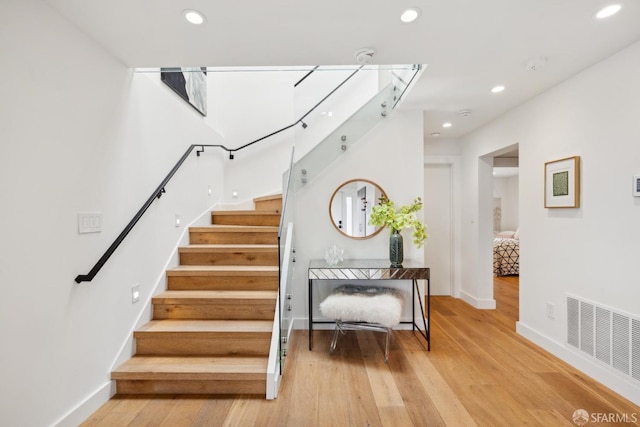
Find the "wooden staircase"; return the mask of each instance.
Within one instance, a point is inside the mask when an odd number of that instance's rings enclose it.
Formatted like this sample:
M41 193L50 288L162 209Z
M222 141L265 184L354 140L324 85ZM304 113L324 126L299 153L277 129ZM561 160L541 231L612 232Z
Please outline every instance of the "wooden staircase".
M111 373L119 394L266 394L266 375L278 286L278 259L277 234L283 200L279 195L254 199L255 211L213 211L211 226L190 228L190 244L179 249L180 266L167 271L167 291L153 297L153 319L134 333L137 353Z

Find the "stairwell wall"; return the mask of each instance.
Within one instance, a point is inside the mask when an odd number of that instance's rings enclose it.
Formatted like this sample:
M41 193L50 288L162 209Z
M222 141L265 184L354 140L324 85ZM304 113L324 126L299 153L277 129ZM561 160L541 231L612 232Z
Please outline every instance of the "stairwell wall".
M298 67L284 68L276 70L257 70L245 69L235 72L208 72L209 117L205 121L223 136L227 147L236 148L290 125L297 121L347 77L352 71L346 72L340 68L314 72L294 89L294 85L308 72ZM288 169L292 148L295 144L296 159L300 158L349 117L377 93L378 72L362 71L355 75L303 120L309 126L304 128L299 124L236 153L234 160L228 162L225 171L224 201L229 205L239 204L251 208L252 197L282 193L282 174Z
M0 57L3 62L0 83L0 199L3 203L0 212L0 283L4 295L0 300L0 339L3 344L0 371L0 425L40 426L53 425L77 425L111 395L110 372L119 352L127 353L127 341L156 285L163 282L163 272L186 228L173 225L177 213L185 225L211 208L223 195L215 189L224 184L224 156L210 150L200 157L191 156L166 189L167 193L153 204L132 233L91 283L75 284L74 277L89 270L191 143L221 143L221 137L204 124L201 116L167 89L158 90L148 76L136 74L69 24L41 0L7 0L0 3ZM78 235L76 215L80 212L102 212L103 232ZM140 284L141 301L134 305L131 301L131 285ZM208 185L214 185L214 195L207 196Z
M296 251L295 276L293 283L293 315L296 329L308 327L307 305L308 297L308 268L310 259L323 259L326 249L334 245L344 249L344 258L349 259L389 259L389 234L387 229L367 240L358 240L349 238L336 231L329 216L329 202L334 190L347 180L362 178L376 182L398 206L408 204L423 193L424 171L423 162L422 111L400 111L394 112L372 129L356 144L352 146L320 175L297 192L295 198L296 220L295 243ZM413 245L410 230L404 230L404 251L405 259L423 260L424 248L418 249ZM314 288L314 302L318 303L328 295L329 289ZM390 285L394 281L384 281L384 285ZM313 318L318 319L317 307ZM422 211L417 214L422 218Z

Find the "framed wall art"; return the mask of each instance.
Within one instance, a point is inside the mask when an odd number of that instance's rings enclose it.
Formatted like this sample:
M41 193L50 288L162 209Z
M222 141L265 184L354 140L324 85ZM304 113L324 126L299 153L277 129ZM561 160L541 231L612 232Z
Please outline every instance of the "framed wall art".
M580 208L580 156L574 156L545 163L545 199L544 204L545 208Z
M207 90L206 67L183 67L181 68L161 68L161 80L202 115L207 116Z

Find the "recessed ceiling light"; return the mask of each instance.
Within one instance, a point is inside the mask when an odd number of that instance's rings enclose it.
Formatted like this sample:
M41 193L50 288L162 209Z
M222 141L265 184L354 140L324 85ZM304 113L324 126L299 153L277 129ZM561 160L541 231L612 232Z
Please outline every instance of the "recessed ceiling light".
M493 93L499 93L505 90L505 86L499 85L495 86L491 89L492 94Z
M410 23L416 20L420 15L420 10L414 7L413 8L409 8L407 9L402 13L400 18L402 22L406 23Z
M443 123L442 127L444 128L448 128L452 126L452 123L448 122L444 123Z
M203 24L206 20L205 16L200 12L195 10L185 10L183 13L186 20L192 24L197 25L199 25Z
M613 4L605 7L601 9L594 15L596 19L604 19L616 14L617 13L621 10L622 6L622 4Z

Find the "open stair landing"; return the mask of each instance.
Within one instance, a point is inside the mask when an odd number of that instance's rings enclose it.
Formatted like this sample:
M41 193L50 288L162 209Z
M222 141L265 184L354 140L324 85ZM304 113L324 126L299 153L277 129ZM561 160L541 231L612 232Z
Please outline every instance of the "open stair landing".
M243 394L266 395L267 366L278 290L278 257L277 234L282 204L281 195L254 198L255 210L231 211L213 211L211 226L189 228L190 245L179 248L180 265L167 271L167 290L152 298L153 319L134 332L136 354L112 372L112 379L116 381L116 391L120 394Z

